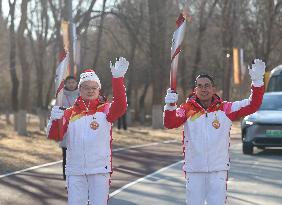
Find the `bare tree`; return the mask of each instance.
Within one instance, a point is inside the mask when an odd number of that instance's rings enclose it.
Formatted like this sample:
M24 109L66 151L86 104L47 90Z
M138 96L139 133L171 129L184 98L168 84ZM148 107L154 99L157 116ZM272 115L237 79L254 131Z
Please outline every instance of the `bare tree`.
M15 112L19 111L18 110L18 103L19 105L18 99L18 95L19 81L17 76L16 67L16 42L15 25L14 21L15 17L15 12L16 0L13 1L9 0L9 5L10 11L9 9L10 20L10 24L9 28L10 34L10 74L12 82L11 98L12 100L12 110Z
M127 51L128 60L131 68L135 68L135 60L137 49L142 49L141 39L143 40L141 36L147 35L143 32L142 34L142 30L144 30L144 24L143 22L145 18L144 15L145 5L144 1L137 1L133 2L128 0L123 2L116 10L112 10L111 13L112 14L119 19L119 21L123 27L127 30L129 42L130 47L121 50ZM134 116L137 118L143 118L140 113L145 114L145 112L139 110L144 110L145 106L144 102L147 92L149 85L148 78L146 79L145 88L139 100L139 104L132 101L138 101L137 96L132 97L132 93L136 91L136 88L140 88L140 84L135 82L138 74L140 74L133 69L129 69L128 73L127 84L127 98L129 102L129 107L132 108L136 105L135 110L139 115ZM148 72L149 69L144 69L144 72Z
M42 81L46 75L46 63L44 63L47 57L47 49L51 41L53 40L55 32L51 34L49 33L50 27L49 17L47 12L48 8L48 1L41 0L32 5L35 6L31 9L30 16L28 32L28 36L30 40L31 48L32 55L35 67L36 75L36 89L37 94L36 99L36 108L37 114L39 118L40 124L40 130L44 130L46 125L47 113L47 108L48 104L44 104L44 94L43 89L46 81Z
M211 19L213 13L216 5L217 5L218 1L219 0L213 0L210 4L209 2L211 1L205 0L201 0L200 3L199 10L198 25L198 33L196 39L195 46L196 44L195 55L194 63L193 65L191 86L193 86L193 81L196 77L196 75L197 71L198 71L202 56L202 52L201 51L203 43L203 38L208 27L208 24Z
M98 31L96 43L96 49L94 57L93 66L95 68L97 64L100 54L101 50L101 40L103 32L103 28L105 16L106 1L108 0L103 0L103 4L101 14L101 18L99 28L98 26Z
M275 1L277 0L270 0L268 1L254 1L254 4L249 4L245 11L245 15L247 18L242 19L243 29L243 33L247 36L250 41L252 45L255 56L263 58L267 62L268 66L267 69L272 68L271 64L271 56L280 44L279 43L282 39L281 24L282 4L281 0ZM275 64L275 62L272 63Z
M25 31L27 27L27 8L29 0L22 0L21 7L21 18L18 30L17 39L18 46L20 51L18 54L20 61L22 73L21 78L22 85L20 101L20 111L19 111L17 119L19 123L18 124L18 133L21 135L27 135L26 122L26 113L28 109L29 102L30 76L30 69L31 71L30 65L28 61L27 52L25 52L27 48L26 46L26 42Z
M167 84L165 80L158 80L161 74L163 79L168 79L168 70L169 66L166 64L167 60L166 61L167 55L166 48L167 38L166 40L167 34L167 18L166 18L168 2L167 0L148 0L149 18L149 27L150 29L149 34L150 42L149 47L150 51L151 73L152 79L154 79L152 83L153 91L152 101L153 103L152 120L152 124L153 128L159 128L163 127L162 122L162 108L161 104L163 96L161 95L165 89Z
M92 0L87 10L83 13L82 12L79 8L78 11L74 18L74 22L78 24L77 28L76 29L77 34L80 34L83 29L87 30L90 22L93 18L91 15L93 11L93 8L96 2L96 0ZM105 10L104 5L104 1L102 9L103 7Z
M52 98L52 94L53 94L52 90L54 86L54 80L56 71L56 67L59 60L59 54L64 51L64 47L63 42L61 35L61 24L63 5L62 1L57 2L57 8L56 6L52 0L48 0L48 1L51 11L54 23L54 38L55 38L54 42L52 46L52 51L55 55L54 54L52 60L52 64L51 73L52 71L51 77L49 80L46 96L45 101L45 106L47 107L49 104Z
M21 18L18 30L17 39L18 46L20 52L18 54L21 66L22 72L22 81L21 79L22 85L20 105L20 108L26 110L28 109L29 99L30 78L30 69L31 71L30 65L28 61L27 52L24 51L27 49L25 32L27 27L27 8L29 0L22 0L21 7Z
M225 62L223 62L224 67L225 67L224 71L223 88L223 99L228 100L229 100L229 96L231 76L231 52L233 45L233 26L232 26L234 18L233 19L233 15L234 13L232 11L234 7L233 6L233 2L229 1L223 1L221 18L222 22L221 27L222 38L222 42L223 50L222 50Z
M36 73L36 83L37 93L36 104L37 108L42 108L44 107L43 102L44 98L43 97L43 90L44 82L42 82L43 77L44 79L45 68L44 59L46 56L46 51L47 47L49 44L49 42L52 38L49 41L48 33L49 35L49 17L47 13L47 2L43 0L41 0L41 1L36 4L35 4L30 21L30 27L28 30L28 34L31 44L31 50L33 54L33 58L35 63ZM40 11L42 12L37 12Z

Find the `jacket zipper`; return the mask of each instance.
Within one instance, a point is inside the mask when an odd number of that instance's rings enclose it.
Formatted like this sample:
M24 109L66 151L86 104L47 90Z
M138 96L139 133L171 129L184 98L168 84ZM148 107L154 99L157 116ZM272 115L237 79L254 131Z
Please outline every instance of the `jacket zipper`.
M82 137L83 143L83 148L84 162L84 168L86 171L86 166L87 168L86 163L86 159L85 144L85 140L86 134L84 129L84 135L82 136L83 138ZM87 123L87 117L85 117L86 124L85 122L86 125Z
M208 130L207 132L208 124L208 114L206 109L205 112L205 117L206 115L205 120L205 147L206 153L205 151L206 155L206 165L207 171L209 170L208 155L208 135L207 137Z

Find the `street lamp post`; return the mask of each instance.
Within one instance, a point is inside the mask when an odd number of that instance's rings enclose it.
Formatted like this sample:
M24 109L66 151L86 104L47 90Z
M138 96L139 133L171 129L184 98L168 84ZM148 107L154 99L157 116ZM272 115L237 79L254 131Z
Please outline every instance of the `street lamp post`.
M224 66L226 66L224 78L223 95L224 100L229 100L230 92L229 94L230 90L231 73L230 68L230 61L231 57L230 50L228 49L226 49L225 56L226 54L225 58L226 60L226 65Z

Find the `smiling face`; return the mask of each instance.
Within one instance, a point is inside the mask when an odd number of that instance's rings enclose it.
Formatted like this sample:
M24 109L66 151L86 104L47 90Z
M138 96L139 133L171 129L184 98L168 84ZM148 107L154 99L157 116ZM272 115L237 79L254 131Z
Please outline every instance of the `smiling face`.
M202 103L203 102L207 102L212 101L212 98L216 91L215 87L211 81L211 80L205 77L201 78L197 78L196 83L195 91L196 95Z
M83 100L94 100L98 98L99 97L99 93L100 89L98 83L95 81L86 81L82 83L79 88L80 94Z

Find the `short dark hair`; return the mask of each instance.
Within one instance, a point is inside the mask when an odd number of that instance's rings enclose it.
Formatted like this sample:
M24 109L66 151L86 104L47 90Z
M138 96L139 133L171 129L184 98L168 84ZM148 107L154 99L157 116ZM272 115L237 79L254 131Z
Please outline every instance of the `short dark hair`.
M195 86L197 86L197 79L202 78L208 78L211 82L213 87L214 86L215 86L214 80L212 76L208 74L204 74L206 73L202 74L201 74L196 77L195 82Z
M76 78L74 76L70 75L66 77L65 80L66 81L67 81L71 79L76 80Z

